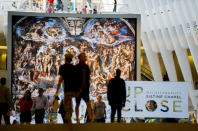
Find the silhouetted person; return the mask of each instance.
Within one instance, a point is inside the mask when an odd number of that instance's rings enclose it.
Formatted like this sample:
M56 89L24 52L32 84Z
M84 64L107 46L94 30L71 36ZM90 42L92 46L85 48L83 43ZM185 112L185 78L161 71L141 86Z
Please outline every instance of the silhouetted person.
M75 77L76 77L75 74L75 66L71 64L73 56L71 53L66 53L65 56L65 64L60 66L59 75L60 76L59 78L57 90L56 94L58 94L58 91L60 87L62 82L64 81L64 104L63 102L64 106L65 120L68 122L70 130L74 130L72 129L72 125L71 116L73 111L72 108L72 97L75 97L76 93L75 82L76 84Z
M126 99L126 91L125 82L124 80L120 78L121 71L118 69L116 70L116 74L115 78L113 78L109 81L107 95L109 103L109 104L111 107L111 122L114 122L114 119L116 111L117 111L117 113L118 117L117 122L120 122L121 120L121 113L122 107L126 106L125 105Z
M113 12L116 12L117 4L117 0L114 0L114 5Z
M38 91L39 94L35 99L33 103L32 110L34 111L35 115L35 120L36 124L43 124L44 116L45 116L45 112L48 108L49 105L47 97L43 95L44 90L41 88L39 88Z
M6 78L1 78L0 83L0 126L1 124L2 115L4 118L5 124L10 124L10 118L9 114L11 105L11 97L9 88L6 87Z
M78 57L80 62L76 65L77 75L76 77L77 79L76 83L78 83L79 91L79 95L80 96L76 97L76 105L75 109L76 117L77 122L79 123L79 108L81 99L82 99L86 102L88 115L89 115L90 120L92 120L91 104L90 103L89 96L89 92L90 82L89 84L90 76L90 70L87 64L85 63L87 59L87 57L85 53L81 53Z
M30 124L31 120L32 120L31 111L33 103L33 100L31 98L31 92L28 90L27 90L24 95L23 98L21 98L19 102L20 104L20 113L21 111L20 116L20 122L22 123L26 123Z

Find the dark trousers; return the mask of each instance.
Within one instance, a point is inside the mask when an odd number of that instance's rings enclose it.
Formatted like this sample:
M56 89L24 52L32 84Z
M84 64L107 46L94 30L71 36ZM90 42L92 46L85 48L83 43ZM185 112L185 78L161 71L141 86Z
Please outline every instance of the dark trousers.
M114 122L114 120L116 112L117 110L117 122L120 122L121 120L121 114L122 106L115 105L111 105L111 122Z
M43 124L44 117L45 113L45 110L43 109L36 109L35 112L35 120L36 124Z
M5 124L10 124L10 116L7 115L7 114L9 110L8 104L6 103L0 103L0 126L1 124L2 115L4 118Z
M65 118L65 113L61 113L61 116L64 124L68 123L66 119Z
M95 119L96 123L97 122L105 123L105 118L104 117L100 119Z
M116 12L117 5L115 3L114 5L113 12Z

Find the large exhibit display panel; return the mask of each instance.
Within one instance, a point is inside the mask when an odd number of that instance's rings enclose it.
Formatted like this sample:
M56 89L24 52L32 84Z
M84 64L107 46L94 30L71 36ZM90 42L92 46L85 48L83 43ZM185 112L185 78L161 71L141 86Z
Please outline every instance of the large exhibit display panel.
M16 113L19 112L19 100L27 89L31 90L33 98L37 96L37 89L42 87L45 91L45 95L48 96L49 102L52 100L57 87L58 79L59 66L64 63L64 54L68 52L72 53L74 57L72 64L76 65L79 61L77 56L82 52L86 53L88 59L87 63L91 72L91 77L90 98L94 100L97 95L102 95L104 100L108 105L106 96L107 88L107 84L110 79L115 76L115 69L119 68L122 72L121 76L124 80L131 81L138 80L140 67L139 60L140 53L138 49L139 47L140 15L122 14L117 15L113 14L81 15L83 14L53 14L9 12L8 19L9 17L8 44L8 77L8 85L12 90L12 96ZM81 106L81 115L83 116L86 106ZM63 89L58 97L63 98ZM106 112L111 112L108 108Z

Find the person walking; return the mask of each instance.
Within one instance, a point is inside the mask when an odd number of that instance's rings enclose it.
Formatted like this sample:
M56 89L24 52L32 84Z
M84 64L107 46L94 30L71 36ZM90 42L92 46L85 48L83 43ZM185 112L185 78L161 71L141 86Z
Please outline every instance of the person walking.
M117 122L120 122L121 120L121 113L122 107L126 106L125 105L126 99L126 91L125 82L124 80L120 78L121 72L118 68L116 71L116 75L115 78L113 78L109 81L107 95L107 99L108 97L109 104L111 107L111 122L114 122L114 119L116 111L117 111L117 113L118 117Z
M20 104L20 113L21 111L20 116L20 120L21 124L25 123L30 124L31 120L32 120L31 111L33 103L33 101L31 97L31 92L28 90L27 89L23 97L24 98L21 98L19 102Z
M1 78L0 81L0 126L1 124L2 115L4 118L5 124L10 124L10 114L11 102L11 98L10 91L6 86L6 78Z
M44 90L42 89L44 88L39 88L38 91L39 94L35 99L33 103L32 110L35 114L35 120L36 124L43 124L44 116L45 116L45 112L48 108L49 104L47 97L43 95Z
M65 56L65 64L60 66L59 75L60 76L59 78L57 90L55 95L58 94L59 89L63 81L64 81L64 100L63 102L65 114L64 119L65 117L64 121L68 123L69 125L70 130L73 130L72 125L71 117L72 115L73 110L72 109L72 97L75 97L76 95L77 89L75 85L76 81L75 80L76 75L75 77L76 72L75 70L75 66L71 64L73 56L71 53L66 53Z
M90 70L87 64L86 65L87 57L85 53L81 53L78 57L80 62L76 66L77 76L76 76L78 85L77 85L79 89L79 94L77 98L76 96L76 105L75 110L77 123L79 123L79 108L81 99L83 99L85 102L87 106L87 110L88 114L90 120L92 120L92 116L91 105L89 97L89 92L90 82L89 84L90 78Z
M101 122L105 123L106 115L106 106L104 102L102 100L102 96L98 95L100 96L97 96L97 102L94 103L94 107L93 108L94 112L94 116L95 122Z

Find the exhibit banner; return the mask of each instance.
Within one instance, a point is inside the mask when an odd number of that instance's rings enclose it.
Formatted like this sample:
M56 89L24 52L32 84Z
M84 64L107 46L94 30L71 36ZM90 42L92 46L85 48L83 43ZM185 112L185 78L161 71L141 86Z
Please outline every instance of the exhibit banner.
M123 109L123 116L132 117L137 117L168 118L188 118L188 89L191 85L192 86L190 82L154 82L126 81L127 96L126 105Z
M198 90L191 90L190 93L190 97L192 102L193 108L193 110L198 110Z

